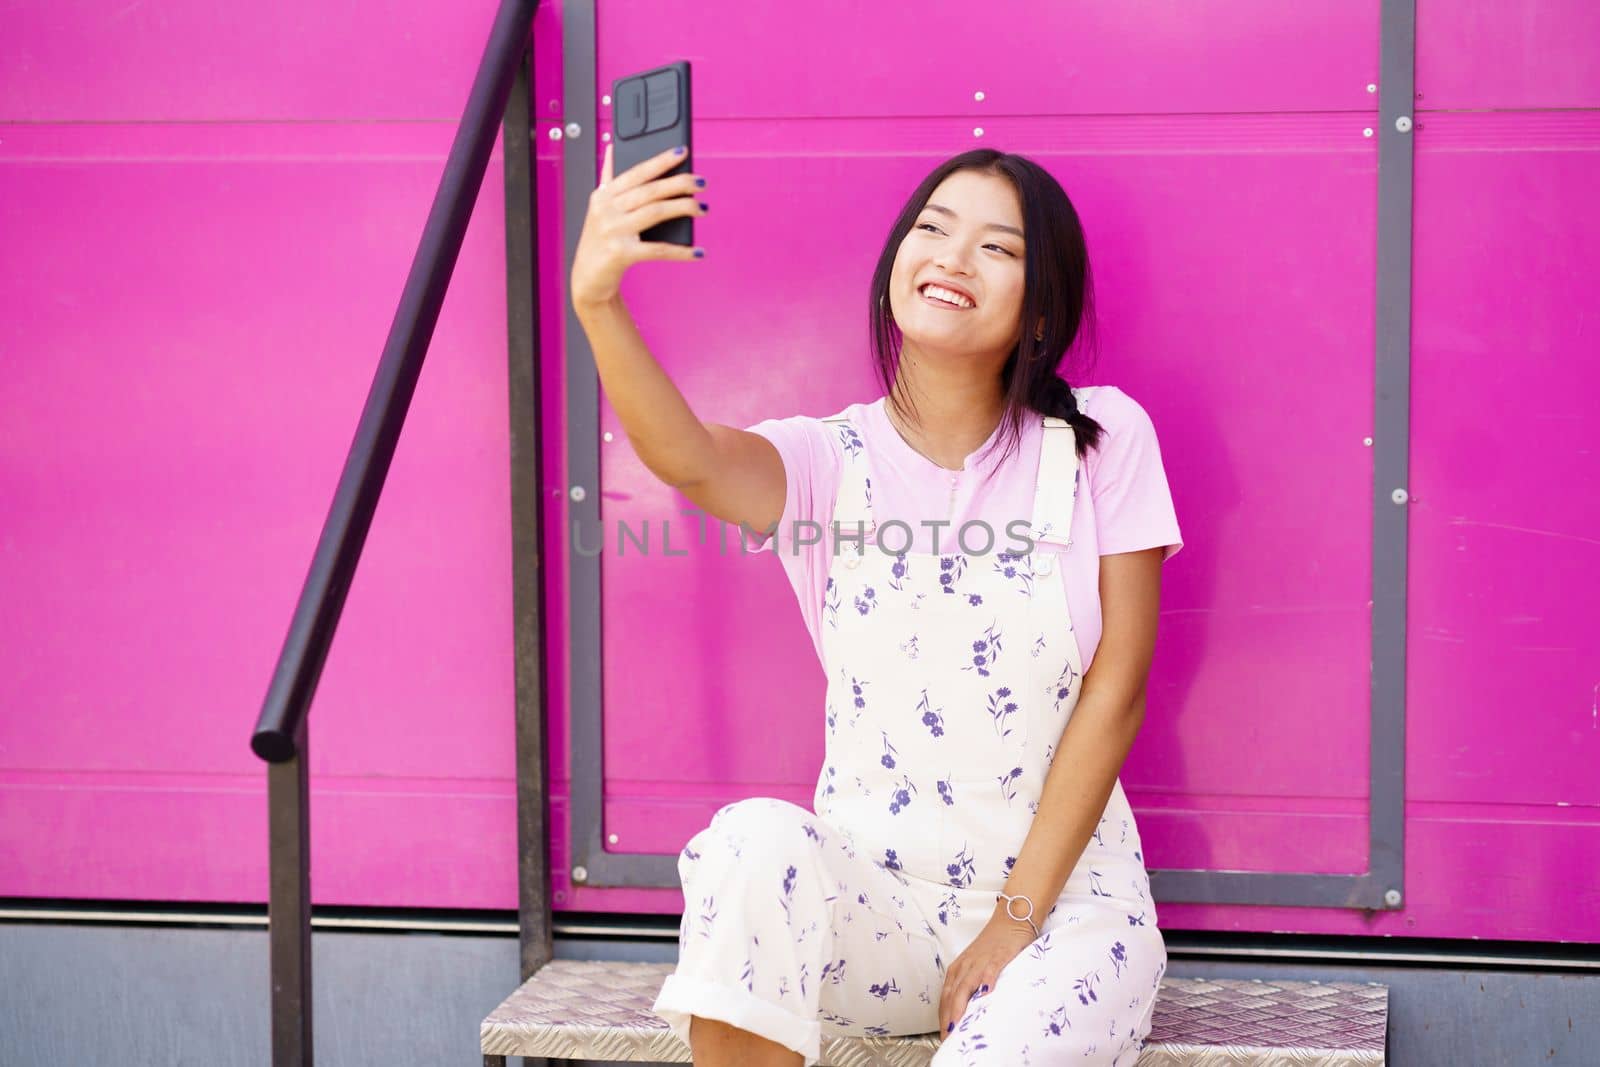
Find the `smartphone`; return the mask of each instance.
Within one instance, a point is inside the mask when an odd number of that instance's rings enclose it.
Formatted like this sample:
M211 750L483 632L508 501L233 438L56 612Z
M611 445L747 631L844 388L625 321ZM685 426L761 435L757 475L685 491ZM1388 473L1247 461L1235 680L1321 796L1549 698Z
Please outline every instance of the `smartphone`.
M693 157L690 98L690 63L679 61L661 67L616 79L612 85L613 119L612 174L618 175L646 159L679 145L688 149L680 163L659 177L663 177L689 172ZM667 242L687 246L693 246L693 218L685 216L667 220L641 231L641 240Z

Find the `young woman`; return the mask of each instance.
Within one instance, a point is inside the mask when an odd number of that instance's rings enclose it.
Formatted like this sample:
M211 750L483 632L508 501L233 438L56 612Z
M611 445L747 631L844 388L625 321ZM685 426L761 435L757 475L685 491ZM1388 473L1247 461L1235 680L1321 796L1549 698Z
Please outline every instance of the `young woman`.
M770 797L726 805L679 855L685 903L678 964L653 1005L703 1065L816 1064L823 1035L942 1034L933 1065L1133 1064L1145 1039L1166 959L1134 818L1117 776L1141 724L1157 622L1161 566L1182 544L1153 426L1141 405L1113 386L1070 389L1057 370L1085 324L1091 284L1083 235L1070 200L1049 173L1024 157L979 149L945 161L910 196L885 245L871 285L871 337L884 396L823 419L795 415L742 429L700 421L646 349L617 293L623 270L642 259L694 259L694 250L639 241L638 233L666 217L704 214L698 175L660 177L679 158L669 152L613 177L609 147L572 268L572 300L594 350L603 387L641 460L659 477L714 516L765 532L789 575L827 676L826 753L811 811Z

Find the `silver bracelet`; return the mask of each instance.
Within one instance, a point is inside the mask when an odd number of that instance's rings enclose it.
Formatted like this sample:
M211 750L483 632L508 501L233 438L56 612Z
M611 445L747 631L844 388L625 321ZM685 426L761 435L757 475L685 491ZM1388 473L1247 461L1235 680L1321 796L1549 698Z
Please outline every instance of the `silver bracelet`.
M1023 894L1009 895L1002 891L997 894L997 899L1002 899L1006 901L1006 915L1016 921L1026 921L1034 931L1036 939L1040 934L1040 930L1033 918L1034 906L1030 898ZM1016 916L1012 911L1012 901L1021 900L1027 902L1027 912L1022 916Z

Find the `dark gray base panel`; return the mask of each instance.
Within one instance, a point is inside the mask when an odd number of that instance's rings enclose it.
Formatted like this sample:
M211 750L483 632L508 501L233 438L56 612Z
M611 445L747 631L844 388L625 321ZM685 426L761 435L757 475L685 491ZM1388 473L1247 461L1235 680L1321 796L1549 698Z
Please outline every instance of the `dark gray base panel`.
M267 934L257 930L0 923L0 1065L149 1063L265 1067L269 1061ZM477 1036L479 1021L518 986L518 941L512 936L319 932L313 934L316 1061L320 1067L481 1064ZM1382 982L1390 986L1390 1062L1405 1067L1457 1067L1464 1064L1590 1065L1600 1044L1600 972L1562 973L1384 965L1362 966L1178 959L1168 966L1174 976ZM557 958L673 961L677 945L666 942L555 939Z

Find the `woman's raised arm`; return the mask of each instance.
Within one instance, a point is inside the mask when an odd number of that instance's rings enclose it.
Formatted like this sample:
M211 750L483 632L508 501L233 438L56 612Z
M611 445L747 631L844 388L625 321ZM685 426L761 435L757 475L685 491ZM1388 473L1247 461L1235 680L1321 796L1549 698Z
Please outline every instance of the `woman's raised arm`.
M692 173L661 178L680 158L670 150L613 177L611 145L607 145L600 183L592 193L569 281L572 304L593 352L602 388L640 460L663 482L680 490L707 513L723 520L768 530L780 520L785 498L785 474L777 449L762 436L720 424L702 422L647 348L620 294L620 281L628 266L646 260L692 261L698 251L666 242L642 241L639 233L668 218L701 215L705 209L692 195L704 182Z

